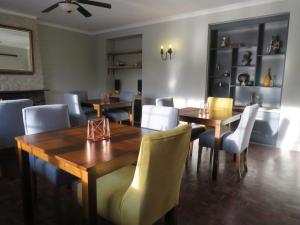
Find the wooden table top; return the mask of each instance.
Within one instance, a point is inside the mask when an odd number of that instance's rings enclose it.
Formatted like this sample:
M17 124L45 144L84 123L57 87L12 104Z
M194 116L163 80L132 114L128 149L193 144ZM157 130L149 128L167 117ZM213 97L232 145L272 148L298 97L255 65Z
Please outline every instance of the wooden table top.
M105 101L102 99L88 99L90 100L85 100L81 102L82 104L87 105L98 105L102 107L100 108L109 108L111 109L116 108L129 107L133 104L132 103L131 101L125 101L115 100Z
M241 117L241 113L239 112L223 110L219 110L211 111L210 110L208 114L200 114L199 112L199 108L190 107L186 107L186 108L179 109L179 120L189 122L215 126L216 125L225 125L237 120Z
M79 170L87 171L97 165L103 165L108 162L108 164L115 164L110 162L116 161L116 166L120 166L117 161L124 161L124 159L132 160L136 160L138 156L141 141L143 136L153 132L153 130L133 127L110 122L111 139L103 141L93 142L87 140L87 127L73 128L38 134L21 136L16 138L17 141L22 144L22 147L25 151L33 153L44 160L60 166L63 163ZM66 170L74 175L79 177L78 171L70 171Z

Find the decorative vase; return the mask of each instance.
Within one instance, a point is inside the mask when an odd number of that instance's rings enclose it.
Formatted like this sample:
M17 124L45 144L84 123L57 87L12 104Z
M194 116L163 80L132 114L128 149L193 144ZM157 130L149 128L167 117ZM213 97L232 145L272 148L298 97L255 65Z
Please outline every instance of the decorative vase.
M98 141L103 140L110 139L110 130L109 121L107 118L103 117L99 118L93 119L92 120L88 120L87 135L87 139L93 141Z
M264 75L263 86L266 87L270 87L271 81L272 80L271 75L271 68L269 68L267 73Z

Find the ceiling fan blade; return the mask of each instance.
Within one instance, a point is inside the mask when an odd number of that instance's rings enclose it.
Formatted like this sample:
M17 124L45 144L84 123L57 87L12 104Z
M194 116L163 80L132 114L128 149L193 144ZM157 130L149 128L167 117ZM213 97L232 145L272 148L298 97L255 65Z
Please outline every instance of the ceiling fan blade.
M54 9L58 7L60 2L57 3L43 10L42 13L46 13L49 12Z
M97 6L110 9L111 8L111 4L99 2L92 1L86 0L77 0L75 1L79 3L86 4L96 6Z
M83 15L86 17L91 17L92 15L92 14L88 12L88 11L78 4L77 5L79 6L77 10Z

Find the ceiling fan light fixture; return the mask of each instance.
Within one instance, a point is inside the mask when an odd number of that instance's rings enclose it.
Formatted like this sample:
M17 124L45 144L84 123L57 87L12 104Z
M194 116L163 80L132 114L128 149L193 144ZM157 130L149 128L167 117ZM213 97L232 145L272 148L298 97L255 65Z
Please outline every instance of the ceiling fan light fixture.
M59 7L64 11L70 13L77 10L79 6L76 4L65 2L61 2L60 4L59 2Z

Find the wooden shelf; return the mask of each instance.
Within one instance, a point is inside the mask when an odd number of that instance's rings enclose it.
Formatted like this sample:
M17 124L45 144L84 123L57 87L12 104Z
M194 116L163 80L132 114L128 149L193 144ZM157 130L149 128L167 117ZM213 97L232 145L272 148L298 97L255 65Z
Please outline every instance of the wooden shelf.
M140 54L142 53L142 49L128 49L124 50L118 50L110 51L106 54L109 55L121 55L136 54Z
M285 56L285 53L281 53L277 54L272 54L268 55L270 54L266 54L256 55L259 57L280 57Z
M235 88L235 87L246 88L252 87L257 88L282 88L280 86L276 86L268 87L258 85L252 86L247 85L249 86L246 85L246 86L237 85L230 85L230 87Z
M217 48L211 48L212 51L220 50L223 51L221 50L225 51L228 50L239 49L243 50L246 49L257 48L257 46L241 46L239 47L233 47L219 48L221 47Z
M241 67L246 68L247 67L254 68L257 66L255 65L246 65L248 66L240 65L235 65L237 66L232 66L232 68L237 68Z
M226 78L232 78L230 76L224 77L226 76L210 76L208 77L212 79L213 78L221 79Z
M259 107L259 111L262 112L273 112L280 113L280 108L274 107ZM233 105L233 110L236 111L243 111L246 106L239 105L235 105L234 107Z
M142 67L143 66L130 65L122 66L118 66L114 65L116 66L108 66L108 69L113 70L129 69L141 69Z

